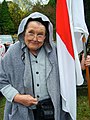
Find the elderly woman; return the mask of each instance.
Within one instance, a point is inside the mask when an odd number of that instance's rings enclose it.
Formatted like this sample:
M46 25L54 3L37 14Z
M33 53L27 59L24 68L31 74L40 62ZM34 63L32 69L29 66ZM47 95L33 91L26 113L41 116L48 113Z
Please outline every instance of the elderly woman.
M55 45L53 41L53 29L52 24L48 18L44 15L40 13L36 12L30 15L22 20L19 27L18 32L18 37L19 41L12 45L3 58L0 62L0 89L2 93L6 98L6 103L4 115L4 120L56 120L69 120L71 119L68 113L63 112L61 109L61 103L60 88L60 84L57 60L57 54ZM45 109L41 111L41 101L43 101ZM44 111L43 113L41 112Z

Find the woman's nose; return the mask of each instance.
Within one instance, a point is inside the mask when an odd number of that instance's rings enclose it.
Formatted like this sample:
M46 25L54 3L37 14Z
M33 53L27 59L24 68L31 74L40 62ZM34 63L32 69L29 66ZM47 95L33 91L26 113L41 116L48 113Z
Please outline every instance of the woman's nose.
M33 40L35 41L39 40L38 39L37 35L34 35Z

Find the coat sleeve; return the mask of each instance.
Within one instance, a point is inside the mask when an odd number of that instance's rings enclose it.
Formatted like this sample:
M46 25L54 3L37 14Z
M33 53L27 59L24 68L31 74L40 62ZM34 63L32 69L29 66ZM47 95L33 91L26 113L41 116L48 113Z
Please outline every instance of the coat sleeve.
M10 83L9 77L7 75L7 71L6 73L7 69L7 64L8 66L7 61L8 61L7 56L6 57L1 59L0 62L0 90L5 97L9 102L12 102L14 97L18 92ZM8 67L10 67L9 65Z
M0 90L7 85L10 84L7 76L5 71L7 70L4 70L8 68L6 67L5 69L5 63L3 58L1 59L0 60Z
M14 98L15 95L19 93L15 88L11 86L11 84L10 84L8 85L7 85L3 88L1 90L2 93L9 102L12 102Z

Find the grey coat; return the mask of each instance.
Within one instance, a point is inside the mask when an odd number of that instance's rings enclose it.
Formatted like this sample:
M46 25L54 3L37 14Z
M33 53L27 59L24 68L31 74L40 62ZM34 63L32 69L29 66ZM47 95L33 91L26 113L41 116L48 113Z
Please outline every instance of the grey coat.
M23 81L24 70L25 66L23 61L22 58L23 53L20 46L20 42L17 42L16 44L11 47L1 62L0 69L0 89L2 88L10 83L14 88L18 90L20 94L24 94L25 93L24 88L24 79ZM60 95L59 80L58 69L56 57L56 51L54 45L53 47L53 51L48 54L48 57L52 66L52 68L49 72L49 74L47 79L47 83L48 91L53 103L55 110L55 120L60 120ZM28 113L28 107L26 107L20 104L14 102L10 103L11 102L6 101L5 114L5 120L33 120L32 110L31 113Z
M57 57L55 44L53 42L53 29L52 25L47 17L41 14L36 12L37 13L34 13L23 20L22 21L19 27L18 31L18 35L19 41L10 47L9 49L3 58L0 62L0 89L1 89L7 85L10 84L21 94L25 94L24 77L25 67L25 63L24 61L25 57L25 53L23 49L25 47L23 38L23 34L24 27L29 17L34 18L41 17L42 19L42 20L50 22L49 23L49 28L48 26L49 32L49 38L48 42L44 44L46 52L46 53L50 62L51 66L52 66L50 70L48 71L47 84L48 91L51 98L54 106L55 120L61 120L60 117L60 108L61 110L60 101L60 87L58 70ZM18 103L12 102L12 103L6 100L5 110L4 115L4 120L34 120L32 110L28 109L29 108ZM50 51L47 50L48 46ZM48 70L48 65L47 68Z

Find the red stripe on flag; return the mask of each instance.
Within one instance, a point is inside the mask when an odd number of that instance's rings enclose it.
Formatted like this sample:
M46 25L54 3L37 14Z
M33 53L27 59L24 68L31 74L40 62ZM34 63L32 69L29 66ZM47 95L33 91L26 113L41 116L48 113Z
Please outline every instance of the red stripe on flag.
M56 13L56 30L60 37L64 43L67 49L73 58L74 58L74 54L72 42L72 38L70 28L69 18L67 5L66 0L57 0Z

